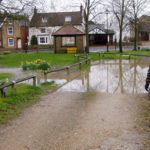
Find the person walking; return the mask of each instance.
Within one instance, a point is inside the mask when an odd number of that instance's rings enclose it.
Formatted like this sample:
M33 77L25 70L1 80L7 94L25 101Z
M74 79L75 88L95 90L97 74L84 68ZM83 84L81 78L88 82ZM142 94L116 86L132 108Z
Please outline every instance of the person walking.
M149 67L146 80L145 86L145 90L148 91L150 82L150 65Z

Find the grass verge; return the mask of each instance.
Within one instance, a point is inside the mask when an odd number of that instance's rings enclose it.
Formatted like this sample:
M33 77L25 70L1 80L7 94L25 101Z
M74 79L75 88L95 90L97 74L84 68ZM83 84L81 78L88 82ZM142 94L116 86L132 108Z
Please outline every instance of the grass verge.
M17 90L17 91L15 95L13 94L11 88L8 88L8 93L6 97L5 98L1 98L0 96L0 125L6 122L10 119L14 118L19 114L20 114L23 109L30 106L35 103L39 101L40 101L40 97L44 94L49 90L53 90L57 88L57 84L56 86L55 82L47 82L42 84L41 87L37 87L25 84L18 84L16 88Z
M11 74L7 73L0 73L0 84L4 82L6 82L4 81L8 78L9 79L13 76Z
M0 57L0 66L9 67L20 67L21 63L22 62L29 61L33 61L39 59L45 60L47 62L53 66L61 66L70 65L76 63L74 56L74 54L55 54L48 52L32 52L30 53L15 53L7 55L1 54ZM101 55L101 59L124 59L128 59L128 56L122 56L110 54L108 54L104 56L104 58ZM143 54L150 55L150 51L146 51L140 50L142 51L124 51L123 55L124 54ZM98 60L99 58L98 53L97 56L91 55L92 60ZM109 53L113 53L116 54L120 52L116 51L112 51ZM131 59L135 59L137 58L131 57ZM93 52L89 54L96 54Z

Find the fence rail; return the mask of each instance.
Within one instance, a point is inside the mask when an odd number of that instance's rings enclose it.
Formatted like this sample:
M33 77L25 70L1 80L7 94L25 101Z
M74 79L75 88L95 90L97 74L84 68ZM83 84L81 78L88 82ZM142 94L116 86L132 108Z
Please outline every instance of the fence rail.
M79 65L79 69L83 68L82 67L82 65L85 61L86 64L92 60L89 58L86 59L77 63L73 64L69 66L61 67L63 68L54 69L50 71L45 71L44 73L45 83L47 80L47 74L54 72L63 71L61 70L66 70L68 75L69 73L70 75L70 70L71 68Z
M12 90L14 94L16 91L16 84L19 83L23 82L30 79L33 79L33 85L36 86L36 76L35 75L31 75L31 76L16 80L17 81L12 81L6 84L0 86L1 96L4 97L5 97L5 96L8 91L7 87L12 86Z

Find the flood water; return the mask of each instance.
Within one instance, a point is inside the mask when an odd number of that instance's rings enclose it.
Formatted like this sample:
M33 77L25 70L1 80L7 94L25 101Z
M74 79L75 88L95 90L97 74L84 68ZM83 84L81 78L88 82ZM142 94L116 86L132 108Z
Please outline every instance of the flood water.
M147 73L149 64L150 64L150 58L144 58L141 60L102 60L92 63L91 67L88 69L83 71L73 72L69 75L64 71L49 74L48 77L47 81L51 81L53 80L62 87L57 90L58 92L63 91L67 91L84 92L91 91L109 93L146 93L144 86ZM23 72L19 69L14 68L16 69L12 69L12 73L14 73L15 71L14 79L20 78L24 76L30 75L33 73L31 72ZM43 73L37 73L37 83L38 85L43 82L45 81L44 78ZM7 69L0 69L0 72L6 72ZM32 84L32 80L30 80L25 82L25 83ZM11 69L8 71L11 72ZM15 75L18 74L19 76Z
M91 91L101 92L108 93L144 93L146 92L144 88L145 81L149 64L147 62L134 60L103 60L99 62L98 62L91 66L91 68L87 70L82 72L80 77L70 82L58 90L59 91L78 91L82 92Z

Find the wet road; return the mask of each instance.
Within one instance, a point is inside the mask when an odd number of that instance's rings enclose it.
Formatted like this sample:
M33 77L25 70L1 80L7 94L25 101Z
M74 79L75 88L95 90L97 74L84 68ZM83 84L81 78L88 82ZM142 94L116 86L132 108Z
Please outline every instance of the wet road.
M57 92L43 97L42 101L27 109L16 119L1 127L0 130L0 149L3 150L110 150L149 150L150 143L148 143L150 138L150 130L145 125L144 128L140 117L143 112L144 105L150 105L146 99L146 95L135 95L105 94L93 92L86 93L74 92Z

